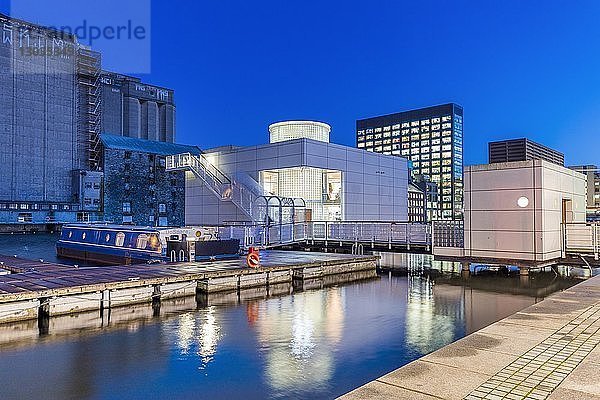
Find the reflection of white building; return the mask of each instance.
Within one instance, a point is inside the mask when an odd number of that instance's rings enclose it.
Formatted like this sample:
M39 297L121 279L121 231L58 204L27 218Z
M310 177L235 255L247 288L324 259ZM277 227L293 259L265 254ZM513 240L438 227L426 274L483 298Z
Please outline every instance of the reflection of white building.
M305 209L296 209L293 220L354 220L407 221L408 175L407 159L371 153L360 149L329 143L330 126L321 122L303 121L287 121L269 125L270 143L265 145L244 147L227 146L205 151L204 158L227 178L252 189L254 193L290 198L303 198L305 203ZM186 175L186 224L218 224L230 221L249 221L250 217L233 202L221 200L198 176L189 171Z
M261 302L256 327L259 341L264 352L265 372L269 385L275 389L284 391L289 388L297 388L317 390L320 386L326 385L332 377L335 362L334 353L342 338L344 326L344 307L345 299L343 287L324 291L312 291Z

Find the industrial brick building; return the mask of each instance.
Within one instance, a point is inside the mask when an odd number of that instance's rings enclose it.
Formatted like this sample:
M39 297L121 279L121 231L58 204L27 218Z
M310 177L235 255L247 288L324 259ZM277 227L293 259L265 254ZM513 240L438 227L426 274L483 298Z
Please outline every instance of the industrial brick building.
M18 230L41 229L60 223L103 219L104 194L101 189L103 184L103 148L99 136L104 131L118 135L173 143L175 135L175 108L172 90L145 84L139 79L102 71L101 54L79 44L75 36L0 14L1 35L0 46L0 160L2 167L0 178L0 230Z
M190 146L103 134L100 136L103 147L102 159L104 168L104 220L109 222L147 226L183 226L185 222L185 174L181 171L165 172L165 156L182 153L200 154L200 149L194 146Z

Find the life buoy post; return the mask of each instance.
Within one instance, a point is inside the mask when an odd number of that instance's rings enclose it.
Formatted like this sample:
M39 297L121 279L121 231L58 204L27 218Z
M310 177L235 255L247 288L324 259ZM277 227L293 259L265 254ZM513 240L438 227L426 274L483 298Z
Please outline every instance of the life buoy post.
M246 258L247 266L251 268L255 268L259 267L260 261L259 251L257 248L253 247L249 247L247 256Z

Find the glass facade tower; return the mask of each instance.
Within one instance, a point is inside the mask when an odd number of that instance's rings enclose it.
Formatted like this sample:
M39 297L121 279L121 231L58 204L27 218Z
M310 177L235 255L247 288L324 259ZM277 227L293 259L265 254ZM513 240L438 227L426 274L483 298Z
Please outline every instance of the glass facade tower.
M457 220L463 219L463 108L456 104L451 103L360 120L356 122L357 147L368 151L404 157L411 161L413 174L425 175L438 186L439 213L432 219Z

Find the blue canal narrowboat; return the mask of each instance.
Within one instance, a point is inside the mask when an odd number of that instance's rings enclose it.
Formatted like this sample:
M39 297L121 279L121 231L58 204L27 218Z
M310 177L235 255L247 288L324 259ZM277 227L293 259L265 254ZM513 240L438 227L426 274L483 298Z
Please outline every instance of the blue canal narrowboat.
M57 256L62 257L76 259L91 263L110 264L124 264L145 263L157 261L193 261L205 259L213 259L239 256L239 240L219 240L217 236L217 228L207 227L162 228L113 225L103 224L69 224L63 226L60 238L56 244ZM189 246L193 246L193 251L189 251Z

